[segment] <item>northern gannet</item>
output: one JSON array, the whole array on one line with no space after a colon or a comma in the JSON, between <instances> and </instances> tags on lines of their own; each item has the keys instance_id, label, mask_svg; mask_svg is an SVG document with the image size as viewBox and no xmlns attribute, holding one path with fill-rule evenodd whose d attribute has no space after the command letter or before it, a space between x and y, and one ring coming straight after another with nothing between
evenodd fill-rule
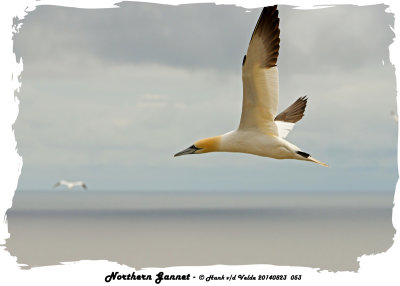
<instances>
[{"instance_id":1,"label":"northern gannet","mask_svg":"<svg viewBox=\"0 0 400 286\"><path fill-rule=\"evenodd\" d=\"M279 159L292 159L310 161L324 166L328 165L317 160L296 146L284 139L292 129L295 123L300 120L303 116L307 101L307 97L301 97L281 113L277 115L279 87L277 61L279 53L280 33L278 11L276 6L264 7L253 32L247 52L243 59L242 66L243 95L242 114L238 129L219 136L201 139L188 148L174 155L173 157L190 154L199 154L211 152L238 152Z\"/></svg>"},{"instance_id":2,"label":"northern gannet","mask_svg":"<svg viewBox=\"0 0 400 286\"><path fill-rule=\"evenodd\" d=\"M58 181L53 187L55 188L61 185L64 185L68 187L68 189L71 189L75 187L83 187L86 191L87 187L82 181L71 182L63 180Z\"/></svg>"}]
</instances>

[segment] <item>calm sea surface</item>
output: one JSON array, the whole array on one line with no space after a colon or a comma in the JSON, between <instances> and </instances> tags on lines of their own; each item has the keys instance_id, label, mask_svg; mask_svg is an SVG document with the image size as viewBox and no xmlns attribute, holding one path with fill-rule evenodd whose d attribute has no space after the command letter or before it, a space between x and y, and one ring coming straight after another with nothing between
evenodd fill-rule
<instances>
[{"instance_id":1,"label":"calm sea surface","mask_svg":"<svg viewBox=\"0 0 400 286\"><path fill-rule=\"evenodd\" d=\"M55 190L51 192L25 191L16 191L12 207L7 214L10 237L6 243L7 250L25 267L52 265L62 262L84 260L109 260L137 268L148 267L186 266L225 264L225 265L268 264L312 267L335 271L347 270L356 271L358 267L357 257L363 255L384 252L392 245L394 233L392 222L393 192L336 192L326 193L308 192L129 192L65 190Z\"/></svg>"}]
</instances>

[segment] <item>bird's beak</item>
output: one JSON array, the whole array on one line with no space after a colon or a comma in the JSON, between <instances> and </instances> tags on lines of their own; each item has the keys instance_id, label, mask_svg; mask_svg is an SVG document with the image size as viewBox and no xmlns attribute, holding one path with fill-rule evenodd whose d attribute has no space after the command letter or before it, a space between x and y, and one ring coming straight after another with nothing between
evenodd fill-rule
<instances>
[{"instance_id":1,"label":"bird's beak","mask_svg":"<svg viewBox=\"0 0 400 286\"><path fill-rule=\"evenodd\" d=\"M188 148L182 151L175 154L174 157L180 156L182 155L193 154L198 150L201 148L197 148L197 147L193 145Z\"/></svg>"}]
</instances>

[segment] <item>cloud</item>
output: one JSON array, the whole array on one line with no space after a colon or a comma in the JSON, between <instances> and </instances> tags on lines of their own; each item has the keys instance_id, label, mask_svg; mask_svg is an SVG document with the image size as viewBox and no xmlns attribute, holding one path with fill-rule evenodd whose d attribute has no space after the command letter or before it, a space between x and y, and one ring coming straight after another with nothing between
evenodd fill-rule
<instances>
[{"instance_id":1,"label":"cloud","mask_svg":"<svg viewBox=\"0 0 400 286\"><path fill-rule=\"evenodd\" d=\"M174 6L143 3L122 3L120 9L99 9L95 10L47 6L41 6L27 16L20 34L15 36L15 49L18 56L24 55L24 61L40 65L48 61L65 63L98 60L113 64L129 63L136 64L150 63L193 68L204 68L240 70L242 58L246 51L250 36L259 15L260 9L253 9L251 13L246 13L244 9L230 5L196 4ZM281 30L281 48L279 62L280 68L295 73L308 69L315 72L336 70L341 68L354 69L383 60L388 61L388 46L393 40L394 34L389 27L394 25L394 14L384 13L387 6L383 5L365 6L360 7L349 5L316 10L294 10L289 6L280 6Z\"/></svg>"},{"instance_id":2,"label":"cloud","mask_svg":"<svg viewBox=\"0 0 400 286\"><path fill-rule=\"evenodd\" d=\"M326 73L344 70L356 71L358 69L381 64L382 60L389 62L389 55L388 46L393 42L394 34L390 27L394 27L394 19L393 14L385 13L386 5L363 6L344 5L325 9L313 10L295 11L286 6L280 7L281 27L281 40L280 67L293 73L321 73Z\"/></svg>"},{"instance_id":3,"label":"cloud","mask_svg":"<svg viewBox=\"0 0 400 286\"><path fill-rule=\"evenodd\" d=\"M151 66L121 66L109 67L106 72L96 73L96 69L86 68L87 74L97 73L94 77L64 81L57 81L52 78L39 81L26 79L21 95L20 114L15 126L20 149L23 153L30 150L26 155L25 159L35 165L64 164L90 163L107 162L101 157L105 154L100 151L95 159L82 155L90 150L120 149L121 155L134 153L143 154L145 149L170 148L169 156L178 145L195 139L199 131L220 133L224 129L233 128L230 118L239 117L239 114L228 115L226 119L212 121L211 116L221 111L225 114L235 107L239 111L241 98L240 91L236 91L237 96L235 100L228 101L224 92L240 88L240 78L229 74L219 76L214 70L208 70L193 72L184 69L153 65ZM76 155L67 154L63 158L55 154L64 149L73 149ZM125 164L121 157L109 158L109 163ZM29 157L47 152L46 156ZM212 82L215 77L222 80ZM222 127L225 122L229 126ZM139 160L136 164L143 164ZM157 161L156 157L151 160Z\"/></svg>"},{"instance_id":4,"label":"cloud","mask_svg":"<svg viewBox=\"0 0 400 286\"><path fill-rule=\"evenodd\" d=\"M38 7L36 11L28 15L25 20L20 34L15 37L17 55L24 55L27 61L79 61L94 57L112 64L127 63L141 64L146 63L160 64L196 68L205 68L209 67L227 69L240 69L242 58L246 51L250 35L249 31L253 28L258 17L258 13L245 13L244 9L229 5L219 6L208 4L183 5L177 6L149 4L145 3L121 3L121 9L88 10L72 8L45 6ZM232 62L231 57L239 55L236 60Z\"/></svg>"}]
</instances>

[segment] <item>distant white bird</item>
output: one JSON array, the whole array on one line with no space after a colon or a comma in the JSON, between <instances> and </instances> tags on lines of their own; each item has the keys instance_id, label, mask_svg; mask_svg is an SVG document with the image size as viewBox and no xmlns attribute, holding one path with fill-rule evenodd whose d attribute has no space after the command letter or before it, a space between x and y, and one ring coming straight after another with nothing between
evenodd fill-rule
<instances>
[{"instance_id":1,"label":"distant white bird","mask_svg":"<svg viewBox=\"0 0 400 286\"><path fill-rule=\"evenodd\" d=\"M238 129L219 136L203 139L196 142L188 148L174 155L200 154L210 152L235 152L246 153L278 159L292 159L310 161L324 166L328 165L317 160L299 148L284 139L292 129L295 123L300 120L303 116L307 101L306 97L301 97L277 116L279 85L277 62L280 45L280 32L277 5L269 7L264 7L253 32L247 52L243 59L242 68L243 96L242 115Z\"/></svg>"},{"instance_id":2,"label":"distant white bird","mask_svg":"<svg viewBox=\"0 0 400 286\"><path fill-rule=\"evenodd\" d=\"M398 116L396 112L392 111L391 114L391 115L394 120L394 121L398 122Z\"/></svg>"},{"instance_id":3,"label":"distant white bird","mask_svg":"<svg viewBox=\"0 0 400 286\"><path fill-rule=\"evenodd\" d=\"M55 184L54 187L55 188L61 185L67 186L69 190L75 187L83 187L86 191L87 187L84 182L80 181L71 182L63 180L61 180Z\"/></svg>"}]
</instances>

